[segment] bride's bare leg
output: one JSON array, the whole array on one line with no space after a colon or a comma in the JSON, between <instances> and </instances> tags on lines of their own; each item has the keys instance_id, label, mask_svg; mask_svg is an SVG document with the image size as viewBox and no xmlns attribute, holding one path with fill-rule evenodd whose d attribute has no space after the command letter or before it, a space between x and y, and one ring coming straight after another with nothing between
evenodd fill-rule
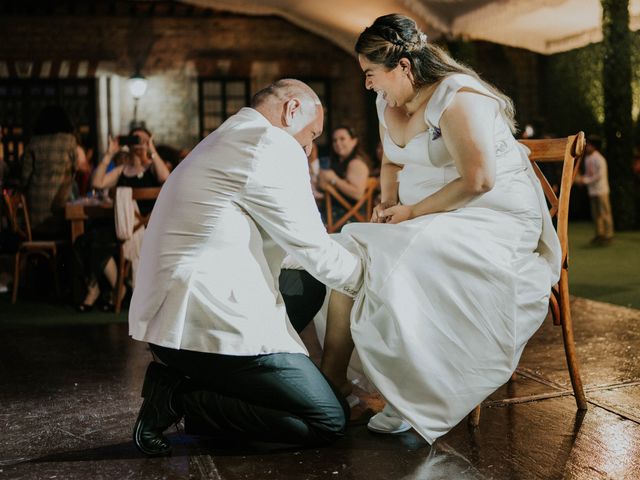
<instances>
[{"instance_id":1,"label":"bride's bare leg","mask_svg":"<svg viewBox=\"0 0 640 480\"><path fill-rule=\"evenodd\" d=\"M321 370L329 379L345 396L351 393L351 385L346 376L347 369L354 347L350 329L350 315L353 304L352 298L332 290L328 308L327 323L321 365Z\"/></svg>"}]
</instances>

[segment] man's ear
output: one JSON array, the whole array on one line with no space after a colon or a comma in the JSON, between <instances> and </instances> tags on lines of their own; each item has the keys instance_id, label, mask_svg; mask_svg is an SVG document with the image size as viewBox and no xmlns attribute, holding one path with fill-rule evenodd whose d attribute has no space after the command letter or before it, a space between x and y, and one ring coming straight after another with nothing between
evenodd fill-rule
<instances>
[{"instance_id":1,"label":"man's ear","mask_svg":"<svg viewBox=\"0 0 640 480\"><path fill-rule=\"evenodd\" d=\"M291 126L292 124L293 117L299 113L301 106L300 100L296 98L292 98L284 103L283 110L283 118L282 123L286 126Z\"/></svg>"}]
</instances>

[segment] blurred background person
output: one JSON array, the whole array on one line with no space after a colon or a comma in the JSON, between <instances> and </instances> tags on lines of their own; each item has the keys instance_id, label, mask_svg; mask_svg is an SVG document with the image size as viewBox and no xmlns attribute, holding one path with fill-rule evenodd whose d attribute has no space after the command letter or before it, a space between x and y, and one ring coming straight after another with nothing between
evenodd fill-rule
<instances>
[{"instance_id":1,"label":"blurred background person","mask_svg":"<svg viewBox=\"0 0 640 480\"><path fill-rule=\"evenodd\" d=\"M74 245L74 256L76 263L76 271L82 273L86 294L81 303L77 304L76 309L81 312L90 311L98 300L101 308L106 311L113 310L114 302L112 293L117 281L117 270L116 259L119 253L114 221L110 218L107 222L95 225L86 233L78 237ZM139 138L139 143L131 146L130 151L122 151L118 139L110 137L108 149L94 173L92 184L94 189L108 189L121 186L136 188L160 186L169 177L169 171L165 162L156 151L152 137L148 131L139 129L132 132ZM141 214L146 215L151 212L155 201L151 200L137 201ZM112 162L115 166L107 173L107 168Z\"/></svg>"},{"instance_id":2,"label":"blurred background person","mask_svg":"<svg viewBox=\"0 0 640 480\"><path fill-rule=\"evenodd\" d=\"M75 172L79 170L89 172L91 167L87 161L83 150L78 144L73 124L62 106L52 105L44 108L37 117L32 137L25 150L21 178L27 200L32 230L34 238L59 238L66 235L68 228L64 215L65 204L72 199L72 194Z\"/></svg>"},{"instance_id":3,"label":"blurred background person","mask_svg":"<svg viewBox=\"0 0 640 480\"><path fill-rule=\"evenodd\" d=\"M0 294L9 292L8 285L11 279L10 270L11 272L12 263L10 255L14 254L19 242L12 233L5 222L7 221L4 217L0 216L0 245ZM3 132L2 125L0 125L0 191L4 183L4 178L7 173L8 168L4 160L4 146L2 142L2 138Z\"/></svg>"},{"instance_id":4,"label":"blurred background person","mask_svg":"<svg viewBox=\"0 0 640 480\"><path fill-rule=\"evenodd\" d=\"M319 190L318 185L319 181L320 163L317 144L314 141L312 144L312 149L310 154L308 157L308 162L309 172L311 183L312 192L316 202L321 201L324 197L323 192Z\"/></svg>"},{"instance_id":5,"label":"blurred background person","mask_svg":"<svg viewBox=\"0 0 640 480\"><path fill-rule=\"evenodd\" d=\"M521 139L530 139L534 138L536 133L534 127L530 124L526 124L524 128L522 130L520 136Z\"/></svg>"},{"instance_id":6,"label":"blurred background person","mask_svg":"<svg viewBox=\"0 0 640 480\"><path fill-rule=\"evenodd\" d=\"M329 159L329 166L320 170L319 175L319 182L320 188L327 184L331 185L342 194L353 200L358 200L364 193L370 172L370 159L360 146L357 135L352 127L343 125L334 129L332 136L332 147Z\"/></svg>"},{"instance_id":7,"label":"blurred background person","mask_svg":"<svg viewBox=\"0 0 640 480\"><path fill-rule=\"evenodd\" d=\"M610 191L608 177L607 161L600 152L601 146L601 138L595 135L590 135L587 139L585 151L584 164L585 171L584 175L577 177L575 181L577 184L586 185L590 201L591 216L595 227L595 235L590 243L603 246L609 245L612 241L614 233L612 215L609 196Z\"/></svg>"},{"instance_id":8,"label":"blurred background person","mask_svg":"<svg viewBox=\"0 0 640 480\"><path fill-rule=\"evenodd\" d=\"M363 151L353 128L346 125L340 125L332 131L332 148L328 161L321 159L318 183L319 189L324 190L328 184L348 199L358 201L365 192L370 172L370 160L367 154ZM332 210L334 219L340 218L347 210L332 197Z\"/></svg>"},{"instance_id":9,"label":"blurred background person","mask_svg":"<svg viewBox=\"0 0 640 480\"><path fill-rule=\"evenodd\" d=\"M8 169L6 164L4 160L4 145L2 141L3 135L3 129L1 124L0 127L0 189L4 183L4 178L6 174Z\"/></svg>"}]
</instances>

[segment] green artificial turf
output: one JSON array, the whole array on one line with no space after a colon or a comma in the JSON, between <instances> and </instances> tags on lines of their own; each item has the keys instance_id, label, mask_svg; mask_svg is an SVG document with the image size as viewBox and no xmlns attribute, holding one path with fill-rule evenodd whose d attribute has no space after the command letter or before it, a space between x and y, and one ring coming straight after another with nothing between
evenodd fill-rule
<instances>
[{"instance_id":1,"label":"green artificial turf","mask_svg":"<svg viewBox=\"0 0 640 480\"><path fill-rule=\"evenodd\" d=\"M79 313L72 306L46 298L46 294L37 299L30 291L26 298L19 297L15 305L11 304L10 295L6 293L0 295L0 327L25 325L36 326L77 325L123 323L127 321L127 312L124 311L117 315L112 312L107 313L99 311L93 311L85 313Z\"/></svg>"},{"instance_id":2,"label":"green artificial turf","mask_svg":"<svg viewBox=\"0 0 640 480\"><path fill-rule=\"evenodd\" d=\"M615 237L611 245L605 247L591 245L590 241L594 236L593 224L586 222L575 222L569 224L569 274L570 294L591 299L639 309L640 305L640 231L622 232L616 232Z\"/></svg>"}]
</instances>

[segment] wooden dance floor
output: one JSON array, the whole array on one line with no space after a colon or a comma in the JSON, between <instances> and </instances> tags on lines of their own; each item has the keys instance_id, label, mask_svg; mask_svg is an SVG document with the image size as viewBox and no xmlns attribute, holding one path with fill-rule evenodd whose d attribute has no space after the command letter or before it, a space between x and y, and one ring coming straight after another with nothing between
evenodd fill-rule
<instances>
[{"instance_id":1,"label":"wooden dance floor","mask_svg":"<svg viewBox=\"0 0 640 480\"><path fill-rule=\"evenodd\" d=\"M53 327L3 327L0 354L0 479L346 479L381 480L418 479L640 479L640 311L576 298L573 305L577 347L590 408L584 415L577 413L566 370L560 330L548 320L526 349L517 379L502 387L486 402L479 429L471 432L464 421L430 448L413 432L392 436L370 434L364 425L367 415L383 406L378 396L364 394L346 438L328 448L283 450L218 443L183 435L178 427L169 434L175 450L169 458L147 459L137 452L131 441L131 430L141 402L139 395L143 373L151 357L145 346L128 338L126 324Z\"/></svg>"}]
</instances>

